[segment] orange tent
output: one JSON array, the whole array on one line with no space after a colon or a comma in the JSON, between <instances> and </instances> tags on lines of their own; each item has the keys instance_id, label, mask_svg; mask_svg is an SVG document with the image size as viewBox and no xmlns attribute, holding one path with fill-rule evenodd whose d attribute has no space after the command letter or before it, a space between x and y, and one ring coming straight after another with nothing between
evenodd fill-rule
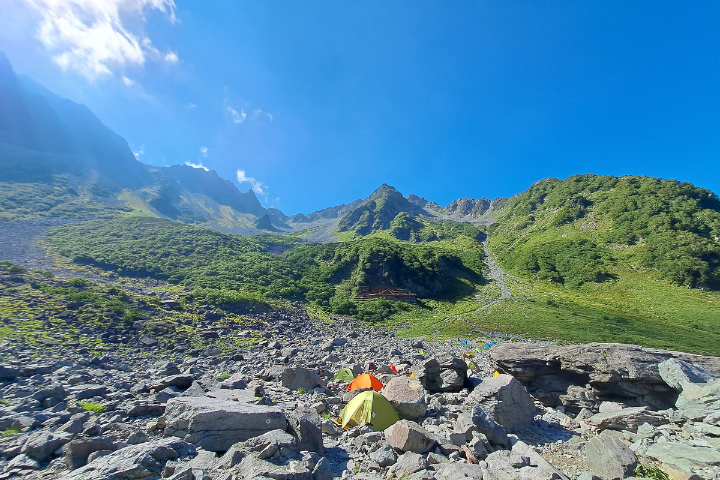
<instances>
[{"instance_id":1,"label":"orange tent","mask_svg":"<svg viewBox=\"0 0 720 480\"><path fill-rule=\"evenodd\" d=\"M398 373L398 372L396 367L392 365L388 365L388 366L394 373Z\"/></svg>"},{"instance_id":2,"label":"orange tent","mask_svg":"<svg viewBox=\"0 0 720 480\"><path fill-rule=\"evenodd\" d=\"M383 385L374 375L370 374L362 374L357 376L348 387L348 391L354 390L358 388L371 388L378 392L382 389Z\"/></svg>"}]
</instances>

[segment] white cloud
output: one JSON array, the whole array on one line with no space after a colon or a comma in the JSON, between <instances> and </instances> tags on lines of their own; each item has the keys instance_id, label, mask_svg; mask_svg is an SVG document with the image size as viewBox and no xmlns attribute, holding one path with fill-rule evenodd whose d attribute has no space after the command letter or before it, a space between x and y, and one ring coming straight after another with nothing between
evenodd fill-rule
<instances>
[{"instance_id":1,"label":"white cloud","mask_svg":"<svg viewBox=\"0 0 720 480\"><path fill-rule=\"evenodd\" d=\"M131 86L135 84L136 82L133 80L125 76L123 76L122 79L123 83L127 86Z\"/></svg>"},{"instance_id":2,"label":"white cloud","mask_svg":"<svg viewBox=\"0 0 720 480\"><path fill-rule=\"evenodd\" d=\"M264 112L260 109L255 109L253 113L255 117L263 115L268 117L272 122L273 118L273 115L267 112Z\"/></svg>"},{"instance_id":3,"label":"white cloud","mask_svg":"<svg viewBox=\"0 0 720 480\"><path fill-rule=\"evenodd\" d=\"M139 151L133 151L133 153L137 160L140 160L140 156L144 154L144 145L141 145Z\"/></svg>"},{"instance_id":4,"label":"white cloud","mask_svg":"<svg viewBox=\"0 0 720 480\"><path fill-rule=\"evenodd\" d=\"M40 13L42 18L36 32L37 38L54 54L53 59L62 69L76 71L91 81L104 76L109 76L130 66L142 67L148 59L166 61L175 63L180 60L175 52L163 53L153 46L151 40L141 29L145 21L144 10L158 10L168 15L170 22L175 23L175 0L21 0L26 4Z\"/></svg>"},{"instance_id":5,"label":"white cloud","mask_svg":"<svg viewBox=\"0 0 720 480\"><path fill-rule=\"evenodd\" d=\"M197 163L193 163L188 161L185 162L185 165L195 168L202 169L209 172L209 169L203 165L203 160L207 158L210 149L202 145L199 149L200 155Z\"/></svg>"},{"instance_id":6,"label":"white cloud","mask_svg":"<svg viewBox=\"0 0 720 480\"><path fill-rule=\"evenodd\" d=\"M201 169L208 171L210 170L206 167L202 165L202 162L196 164L188 161L184 163L186 165L194 168Z\"/></svg>"},{"instance_id":7,"label":"white cloud","mask_svg":"<svg viewBox=\"0 0 720 480\"><path fill-rule=\"evenodd\" d=\"M254 192L264 197L267 202L268 188L261 182L256 180L255 178L247 176L244 170L238 169L236 173L238 183L250 183Z\"/></svg>"},{"instance_id":8,"label":"white cloud","mask_svg":"<svg viewBox=\"0 0 720 480\"><path fill-rule=\"evenodd\" d=\"M189 103L188 105L188 109L192 109L196 108L196 104L192 103Z\"/></svg>"},{"instance_id":9,"label":"white cloud","mask_svg":"<svg viewBox=\"0 0 720 480\"><path fill-rule=\"evenodd\" d=\"M241 113L239 113L231 107L227 107L227 110L231 113L232 117L234 123L239 124L243 122L246 119L247 115L241 108Z\"/></svg>"}]
</instances>

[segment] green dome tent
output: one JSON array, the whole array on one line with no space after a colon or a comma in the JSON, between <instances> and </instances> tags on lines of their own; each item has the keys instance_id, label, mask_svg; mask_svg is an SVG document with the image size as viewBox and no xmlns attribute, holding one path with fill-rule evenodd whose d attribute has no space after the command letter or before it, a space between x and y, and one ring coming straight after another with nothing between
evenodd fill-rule
<instances>
[{"instance_id":1,"label":"green dome tent","mask_svg":"<svg viewBox=\"0 0 720 480\"><path fill-rule=\"evenodd\" d=\"M356 378L352 370L348 368L342 368L334 377L335 380L345 383L350 383Z\"/></svg>"},{"instance_id":2,"label":"green dome tent","mask_svg":"<svg viewBox=\"0 0 720 480\"><path fill-rule=\"evenodd\" d=\"M379 393L372 390L359 393L345 407L341 413L342 427L361 425L368 423L372 425L375 431L382 431L400 420L398 415L392 404Z\"/></svg>"}]
</instances>

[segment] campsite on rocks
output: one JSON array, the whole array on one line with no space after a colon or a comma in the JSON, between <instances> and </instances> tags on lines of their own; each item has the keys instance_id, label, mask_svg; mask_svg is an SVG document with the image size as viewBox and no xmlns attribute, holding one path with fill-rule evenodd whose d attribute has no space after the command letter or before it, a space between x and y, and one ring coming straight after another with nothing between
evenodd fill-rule
<instances>
[{"instance_id":1,"label":"campsite on rocks","mask_svg":"<svg viewBox=\"0 0 720 480\"><path fill-rule=\"evenodd\" d=\"M720 197L720 4L716 2L422 1L187 2L170 0L0 0L0 480L513 480L720 480Z\"/></svg>"}]
</instances>

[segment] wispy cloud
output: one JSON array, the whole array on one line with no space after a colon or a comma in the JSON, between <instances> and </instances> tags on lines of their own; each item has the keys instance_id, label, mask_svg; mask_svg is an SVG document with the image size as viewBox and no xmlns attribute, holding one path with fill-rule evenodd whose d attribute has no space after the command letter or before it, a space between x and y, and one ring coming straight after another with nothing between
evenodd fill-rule
<instances>
[{"instance_id":1,"label":"wispy cloud","mask_svg":"<svg viewBox=\"0 0 720 480\"><path fill-rule=\"evenodd\" d=\"M202 163L203 162L197 163L193 163L188 161L184 163L186 164L185 165L195 168L200 169L202 169L206 171L209 171L209 168L205 167Z\"/></svg>"},{"instance_id":2,"label":"wispy cloud","mask_svg":"<svg viewBox=\"0 0 720 480\"><path fill-rule=\"evenodd\" d=\"M128 87L134 85L136 82L126 76L123 76L122 79L123 83Z\"/></svg>"},{"instance_id":3,"label":"wispy cloud","mask_svg":"<svg viewBox=\"0 0 720 480\"><path fill-rule=\"evenodd\" d=\"M192 103L189 103L188 105L188 109L192 109L196 108L196 104Z\"/></svg>"},{"instance_id":4,"label":"wispy cloud","mask_svg":"<svg viewBox=\"0 0 720 480\"><path fill-rule=\"evenodd\" d=\"M197 163L193 163L188 161L185 162L185 165L195 168L202 169L209 172L209 169L203 165L203 160L207 158L210 149L202 145L199 149L200 155Z\"/></svg>"},{"instance_id":5,"label":"wispy cloud","mask_svg":"<svg viewBox=\"0 0 720 480\"><path fill-rule=\"evenodd\" d=\"M177 63L179 58L176 52L161 52L154 46L146 33L141 30L145 22L144 10L158 10L166 14L171 22L175 23L175 0L21 0L26 4L40 13L41 20L35 35L54 54L53 59L63 70L71 70L79 73L91 81L104 76L109 76L130 66L142 67L148 59Z\"/></svg>"},{"instance_id":6,"label":"wispy cloud","mask_svg":"<svg viewBox=\"0 0 720 480\"><path fill-rule=\"evenodd\" d=\"M271 120L269 121L273 121L273 115L267 112L264 112L260 109L255 109L253 113L255 114L253 115L257 117L260 116L266 116Z\"/></svg>"},{"instance_id":7,"label":"wispy cloud","mask_svg":"<svg viewBox=\"0 0 720 480\"><path fill-rule=\"evenodd\" d=\"M254 192L259 195L263 196L267 203L268 189L262 182L258 181L253 177L247 176L244 170L238 169L236 173L238 183L250 183Z\"/></svg>"},{"instance_id":8,"label":"wispy cloud","mask_svg":"<svg viewBox=\"0 0 720 480\"><path fill-rule=\"evenodd\" d=\"M140 156L144 154L144 145L141 145L140 149L138 151L134 151L133 149L133 153L137 160L140 160Z\"/></svg>"},{"instance_id":9,"label":"wispy cloud","mask_svg":"<svg viewBox=\"0 0 720 480\"><path fill-rule=\"evenodd\" d=\"M239 124L245 121L247 114L241 108L241 113L239 113L234 109L230 107L227 107L227 109L230 113L232 117L234 123Z\"/></svg>"}]
</instances>

